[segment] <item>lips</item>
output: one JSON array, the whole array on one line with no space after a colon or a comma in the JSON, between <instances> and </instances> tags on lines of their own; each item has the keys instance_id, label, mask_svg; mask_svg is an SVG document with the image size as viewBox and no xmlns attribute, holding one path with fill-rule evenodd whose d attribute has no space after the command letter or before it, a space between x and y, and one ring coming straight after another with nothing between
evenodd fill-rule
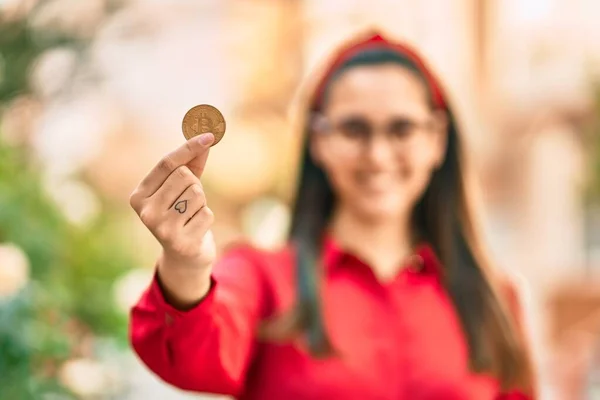
<instances>
[{"instance_id":1,"label":"lips","mask_svg":"<svg viewBox=\"0 0 600 400\"><path fill-rule=\"evenodd\" d=\"M396 174L390 173L360 173L357 177L358 183L367 191L376 193L380 193L388 191L397 184L398 178Z\"/></svg>"}]
</instances>

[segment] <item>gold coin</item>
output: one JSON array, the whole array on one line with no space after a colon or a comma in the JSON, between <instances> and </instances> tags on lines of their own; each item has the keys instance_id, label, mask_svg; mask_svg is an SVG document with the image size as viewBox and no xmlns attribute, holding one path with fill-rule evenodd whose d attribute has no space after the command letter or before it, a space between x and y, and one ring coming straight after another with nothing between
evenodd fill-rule
<instances>
[{"instance_id":1,"label":"gold coin","mask_svg":"<svg viewBox=\"0 0 600 400\"><path fill-rule=\"evenodd\" d=\"M226 124L223 116L219 110L211 105L202 104L191 108L184 116L182 124L182 131L187 140L204 133L210 132L214 134L215 139L212 145L213 146L219 142L224 135L226 128Z\"/></svg>"}]
</instances>

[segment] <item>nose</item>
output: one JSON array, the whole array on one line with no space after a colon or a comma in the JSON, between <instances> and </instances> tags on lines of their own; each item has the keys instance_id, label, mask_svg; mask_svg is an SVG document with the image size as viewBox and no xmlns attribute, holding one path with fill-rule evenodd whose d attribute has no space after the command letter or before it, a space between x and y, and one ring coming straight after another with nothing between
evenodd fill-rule
<instances>
[{"instance_id":1,"label":"nose","mask_svg":"<svg viewBox=\"0 0 600 400\"><path fill-rule=\"evenodd\" d=\"M373 135L370 139L367 144L366 154L369 161L373 166L389 166L389 164L392 160L393 156L393 150L391 145L387 139L382 135Z\"/></svg>"}]
</instances>

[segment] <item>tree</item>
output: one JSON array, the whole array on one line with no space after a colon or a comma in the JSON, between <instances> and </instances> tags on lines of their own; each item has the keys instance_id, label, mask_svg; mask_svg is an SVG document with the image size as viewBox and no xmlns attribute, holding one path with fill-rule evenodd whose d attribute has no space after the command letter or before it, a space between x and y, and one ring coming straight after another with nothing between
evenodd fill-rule
<instances>
[{"instance_id":1,"label":"tree","mask_svg":"<svg viewBox=\"0 0 600 400\"><path fill-rule=\"evenodd\" d=\"M126 317L116 306L112 295L114 282L137 261L132 251L124 246L123 233L119 228L119 213L124 205L112 204L97 191L101 211L96 219L84 226L73 224L44 189L42 166L34 162L27 145L6 143L0 131L0 247L9 245L23 252L29 264L30 278L25 288L7 297L0 297L0 400L23 400L44 398L49 394L61 394L65 398L77 397L58 380L61 366L65 361L74 357L93 357L94 337L105 337L121 345L126 345ZM3 21L0 13L0 61L2 66L0 76L0 123L3 108L19 95L35 95L28 85L30 68L42 52L58 45L71 46L81 52L87 44L84 40L53 31L42 31L32 28L26 17ZM0 268L11 268L7 260L0 257Z\"/></svg>"}]
</instances>

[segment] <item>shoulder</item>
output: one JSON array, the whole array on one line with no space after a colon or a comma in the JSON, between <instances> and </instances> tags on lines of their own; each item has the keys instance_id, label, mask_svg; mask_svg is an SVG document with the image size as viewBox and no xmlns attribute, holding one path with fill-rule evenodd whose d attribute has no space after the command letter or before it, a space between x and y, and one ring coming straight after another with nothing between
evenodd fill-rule
<instances>
[{"instance_id":1,"label":"shoulder","mask_svg":"<svg viewBox=\"0 0 600 400\"><path fill-rule=\"evenodd\" d=\"M503 299L506 306L506 310L513 326L524 347L525 352L533 374L535 356L534 349L532 346L539 333L534 329L534 325L532 319L534 315L532 297L529 292L527 283L524 277L519 274L512 274L508 275L504 275L499 287L500 294Z\"/></svg>"},{"instance_id":2,"label":"shoulder","mask_svg":"<svg viewBox=\"0 0 600 400\"><path fill-rule=\"evenodd\" d=\"M530 377L529 387L532 394L532 398L537 398L536 394L538 382L536 349L533 346L539 333L534 328L532 323L533 311L533 304L531 295L525 277L516 273L511 274L504 274L499 283L499 291L505 302L507 311L517 335L522 345Z\"/></svg>"}]
</instances>

